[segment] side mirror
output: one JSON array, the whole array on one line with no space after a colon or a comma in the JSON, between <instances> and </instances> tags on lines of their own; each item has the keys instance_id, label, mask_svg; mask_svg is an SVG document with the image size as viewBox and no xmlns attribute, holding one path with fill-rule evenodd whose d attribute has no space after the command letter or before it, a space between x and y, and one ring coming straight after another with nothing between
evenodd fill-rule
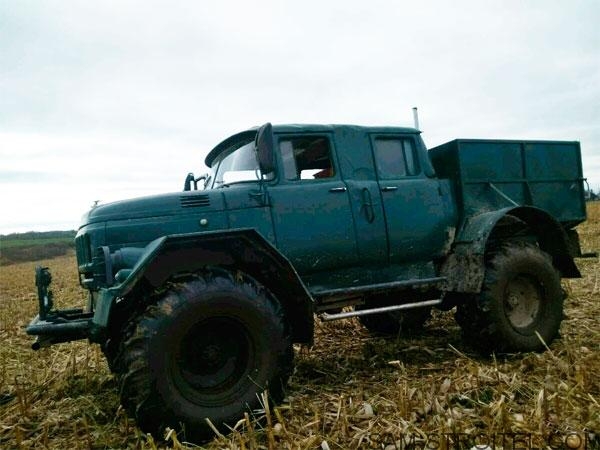
<instances>
[{"instance_id":1,"label":"side mirror","mask_svg":"<svg viewBox=\"0 0 600 450\"><path fill-rule=\"evenodd\" d=\"M189 191L191 190L192 182L195 190L199 189L197 188L198 181L202 180L206 181L209 175L208 174L204 174L197 178L195 178L194 174L190 172L186 177L184 184L184 191Z\"/></svg>"},{"instance_id":2,"label":"side mirror","mask_svg":"<svg viewBox=\"0 0 600 450\"><path fill-rule=\"evenodd\" d=\"M257 156L257 160L262 174L267 174L275 171L274 155L274 143L271 123L267 123L260 127L257 133L255 141L255 149Z\"/></svg>"},{"instance_id":3,"label":"side mirror","mask_svg":"<svg viewBox=\"0 0 600 450\"><path fill-rule=\"evenodd\" d=\"M191 190L191 186L194 181L194 174L192 173L188 173L188 174L186 177L184 184L184 191L189 191Z\"/></svg>"}]
</instances>

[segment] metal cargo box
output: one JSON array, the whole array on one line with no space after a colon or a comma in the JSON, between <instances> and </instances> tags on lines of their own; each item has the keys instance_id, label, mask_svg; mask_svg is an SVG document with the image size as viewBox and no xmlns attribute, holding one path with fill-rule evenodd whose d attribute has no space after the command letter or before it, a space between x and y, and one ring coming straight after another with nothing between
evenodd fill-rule
<instances>
[{"instance_id":1,"label":"metal cargo box","mask_svg":"<svg viewBox=\"0 0 600 450\"><path fill-rule=\"evenodd\" d=\"M586 216L580 146L579 142L553 141L532 141L457 139L434 148L428 151L435 169L440 178L450 178L454 183L459 209L464 217L482 212L515 205L532 205L550 213L568 229L585 220Z\"/></svg>"}]
</instances>

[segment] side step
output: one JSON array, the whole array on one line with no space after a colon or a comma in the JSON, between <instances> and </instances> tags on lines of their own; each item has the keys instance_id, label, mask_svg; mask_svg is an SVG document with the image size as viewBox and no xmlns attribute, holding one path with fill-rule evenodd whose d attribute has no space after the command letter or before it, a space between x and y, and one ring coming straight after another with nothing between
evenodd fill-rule
<instances>
[{"instance_id":1,"label":"side step","mask_svg":"<svg viewBox=\"0 0 600 450\"><path fill-rule=\"evenodd\" d=\"M376 314L395 311L413 309L438 305L442 303L442 299L436 299L434 300L429 300L420 302L397 305L353 311L332 314L324 313L319 317L324 321L330 321L344 319L352 317Z\"/></svg>"}]
</instances>

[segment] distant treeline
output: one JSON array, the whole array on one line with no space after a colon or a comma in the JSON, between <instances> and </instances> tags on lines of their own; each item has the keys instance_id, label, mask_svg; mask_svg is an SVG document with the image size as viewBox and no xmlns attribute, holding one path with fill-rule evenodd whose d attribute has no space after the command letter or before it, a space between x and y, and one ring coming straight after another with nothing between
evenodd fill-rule
<instances>
[{"instance_id":1,"label":"distant treeline","mask_svg":"<svg viewBox=\"0 0 600 450\"><path fill-rule=\"evenodd\" d=\"M19 262L41 260L63 255L70 249L74 248L74 238L77 232L73 230L67 231L32 232L20 233L14 233L6 235L0 235L0 265L6 265Z\"/></svg>"},{"instance_id":2,"label":"distant treeline","mask_svg":"<svg viewBox=\"0 0 600 450\"><path fill-rule=\"evenodd\" d=\"M5 235L0 235L0 242L6 240L16 240L14 239L23 240L43 239L56 238L69 238L74 239L76 232L75 230L69 230L67 231L55 231L39 232L33 231L22 233L13 233Z\"/></svg>"}]
</instances>

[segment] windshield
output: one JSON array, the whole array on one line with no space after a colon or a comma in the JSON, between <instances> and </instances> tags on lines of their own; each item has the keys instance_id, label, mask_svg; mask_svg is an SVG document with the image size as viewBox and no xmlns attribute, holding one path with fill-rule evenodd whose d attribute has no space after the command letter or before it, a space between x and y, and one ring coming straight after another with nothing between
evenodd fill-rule
<instances>
[{"instance_id":1,"label":"windshield","mask_svg":"<svg viewBox=\"0 0 600 450\"><path fill-rule=\"evenodd\" d=\"M260 172L255 153L254 141L252 140L238 148L232 152L221 158L217 158L213 163L209 174L210 178L208 179L207 188L219 188L234 183L246 181L255 181L260 179Z\"/></svg>"}]
</instances>

